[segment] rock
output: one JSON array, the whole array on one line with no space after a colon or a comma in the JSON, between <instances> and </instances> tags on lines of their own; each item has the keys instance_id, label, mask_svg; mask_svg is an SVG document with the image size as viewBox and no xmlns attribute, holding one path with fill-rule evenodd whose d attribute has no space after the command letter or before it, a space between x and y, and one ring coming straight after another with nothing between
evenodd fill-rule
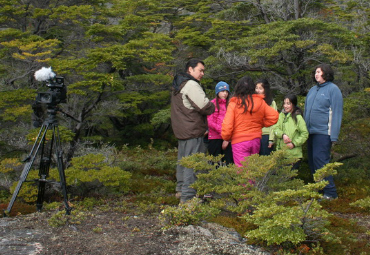
<instances>
[{"instance_id":1,"label":"rock","mask_svg":"<svg viewBox=\"0 0 370 255\"><path fill-rule=\"evenodd\" d=\"M240 255L263 255L270 254L260 249L245 243L245 239L240 236L235 230L229 229L214 223L205 223L200 226L196 226L176 227L169 229L167 234L178 237L173 241L179 245L176 247L172 247L163 254L181 255L192 254L213 255L217 254Z\"/></svg>"}]
</instances>

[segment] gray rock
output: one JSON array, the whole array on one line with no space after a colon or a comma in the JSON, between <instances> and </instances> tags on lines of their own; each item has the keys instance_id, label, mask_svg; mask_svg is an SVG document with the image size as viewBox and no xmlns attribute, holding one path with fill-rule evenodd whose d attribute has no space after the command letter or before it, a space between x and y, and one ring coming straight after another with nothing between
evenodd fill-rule
<instances>
[{"instance_id":1,"label":"gray rock","mask_svg":"<svg viewBox=\"0 0 370 255\"><path fill-rule=\"evenodd\" d=\"M178 242L178 247L172 247L164 253L166 254L179 255L193 255L197 254L208 255L226 254L231 255L265 255L270 254L260 249L245 243L245 239L240 236L235 230L226 228L217 224L211 223L205 223L200 226L175 227L169 230L171 236L177 236L177 240L173 242Z\"/></svg>"}]
</instances>

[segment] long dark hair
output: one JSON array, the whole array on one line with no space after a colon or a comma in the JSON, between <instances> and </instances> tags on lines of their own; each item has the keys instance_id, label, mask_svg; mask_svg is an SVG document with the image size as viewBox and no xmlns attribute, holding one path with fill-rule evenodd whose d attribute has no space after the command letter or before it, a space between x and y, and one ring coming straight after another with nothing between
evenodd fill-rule
<instances>
[{"instance_id":1,"label":"long dark hair","mask_svg":"<svg viewBox=\"0 0 370 255\"><path fill-rule=\"evenodd\" d=\"M252 112L254 105L253 99L252 95L255 94L255 85L252 78L251 77L243 76L237 83L234 92L234 97L240 99L241 103L241 108L244 108L244 113L248 111L252 114Z\"/></svg>"},{"instance_id":2,"label":"long dark hair","mask_svg":"<svg viewBox=\"0 0 370 255\"><path fill-rule=\"evenodd\" d=\"M215 99L216 103L216 107L219 112L220 108L218 100L221 98L218 97L218 93L216 96L216 101ZM227 107L229 102L230 96L230 92L229 92L227 97L226 100L226 109Z\"/></svg>"},{"instance_id":3,"label":"long dark hair","mask_svg":"<svg viewBox=\"0 0 370 255\"><path fill-rule=\"evenodd\" d=\"M264 89L264 93L265 97L264 99L266 103L270 106L272 104L273 100L273 94L271 90L270 85L268 81L268 80L263 78L263 79L258 80L256 83L256 85L260 83Z\"/></svg>"},{"instance_id":4,"label":"long dark hair","mask_svg":"<svg viewBox=\"0 0 370 255\"><path fill-rule=\"evenodd\" d=\"M288 100L292 103L293 107L291 115L295 123L297 123L297 115L302 115L302 111L297 105L298 99L297 101L297 96L292 94L289 94L284 97L283 104L284 104L285 99L290 99Z\"/></svg>"}]
</instances>

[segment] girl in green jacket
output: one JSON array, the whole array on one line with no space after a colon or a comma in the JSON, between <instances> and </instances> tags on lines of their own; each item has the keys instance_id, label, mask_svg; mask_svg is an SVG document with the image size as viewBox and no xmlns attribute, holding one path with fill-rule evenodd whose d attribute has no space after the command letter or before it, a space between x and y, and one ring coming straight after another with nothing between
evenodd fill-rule
<instances>
[{"instance_id":1,"label":"girl in green jacket","mask_svg":"<svg viewBox=\"0 0 370 255\"><path fill-rule=\"evenodd\" d=\"M287 147L288 158L296 158L298 161L293 165L292 169L298 169L300 163L303 156L302 151L302 146L308 138L309 134L307 130L306 124L302 116L302 111L297 105L297 97L294 95L288 95L284 97L283 109L281 113L280 112L278 123L274 126L274 130L276 141L276 149L278 150Z\"/></svg>"}]
</instances>

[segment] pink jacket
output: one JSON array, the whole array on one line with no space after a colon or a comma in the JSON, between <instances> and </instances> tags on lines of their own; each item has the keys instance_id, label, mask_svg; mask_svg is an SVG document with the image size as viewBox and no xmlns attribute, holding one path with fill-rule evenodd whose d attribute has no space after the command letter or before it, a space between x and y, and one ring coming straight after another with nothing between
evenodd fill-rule
<instances>
[{"instance_id":1,"label":"pink jacket","mask_svg":"<svg viewBox=\"0 0 370 255\"><path fill-rule=\"evenodd\" d=\"M215 112L212 114L207 116L208 126L209 133L208 134L208 139L222 139L221 134L222 127L222 123L226 113L226 100L224 99L216 98L210 101L215 105ZM218 111L216 104L216 99L218 99L218 101L220 109Z\"/></svg>"}]
</instances>

